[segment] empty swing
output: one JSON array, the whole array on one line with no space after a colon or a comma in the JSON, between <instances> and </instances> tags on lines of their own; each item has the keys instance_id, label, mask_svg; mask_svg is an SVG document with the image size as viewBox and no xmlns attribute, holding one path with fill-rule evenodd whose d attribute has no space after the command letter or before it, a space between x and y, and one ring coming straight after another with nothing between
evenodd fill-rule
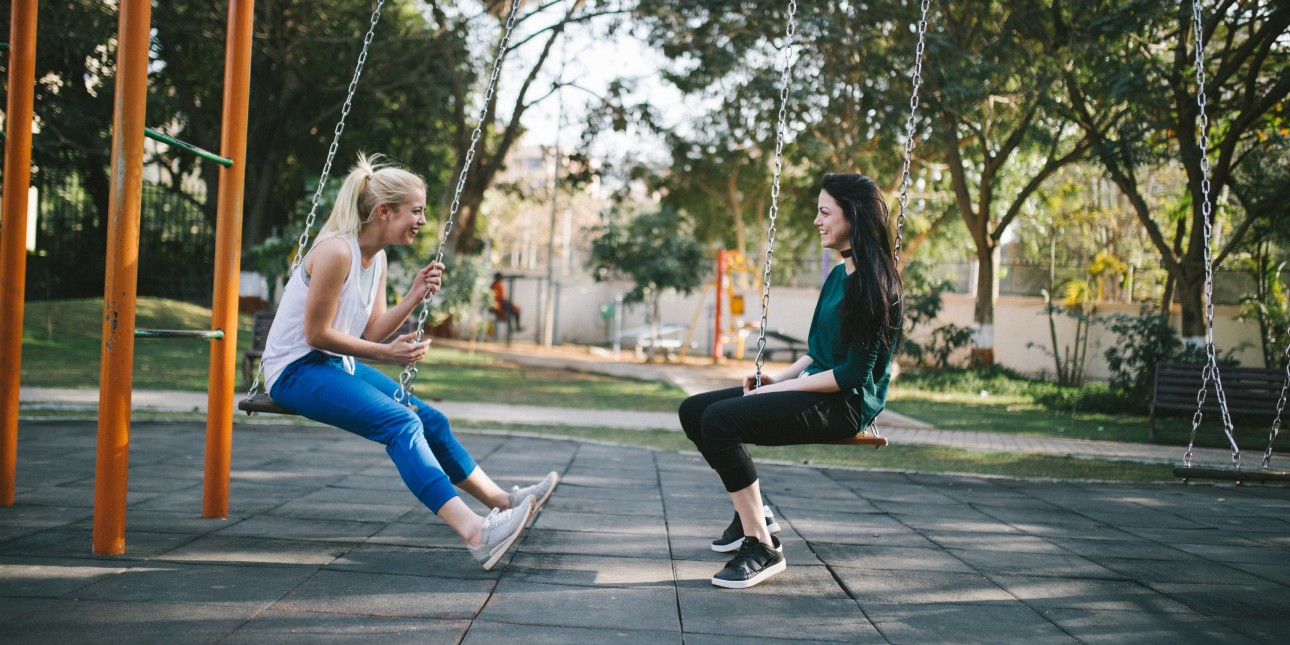
<instances>
[{"instance_id":1,"label":"empty swing","mask_svg":"<svg viewBox=\"0 0 1290 645\"><path fill-rule=\"evenodd\" d=\"M1201 373L1202 377L1188 445L1183 457L1183 465L1174 469L1172 474L1186 481L1193 478L1234 481L1239 484L1246 481L1290 481L1290 471L1270 469L1274 443L1279 434L1282 416L1290 387L1290 343L1286 347L1287 368L1260 469L1253 471L1242 470L1240 449L1234 435L1234 428L1222 382L1214 344L1213 262L1211 253L1212 221L1212 207L1210 198L1208 118L1206 112L1206 103L1202 20L1203 16L1200 0L1193 0L1192 7L1193 34L1195 39L1195 59L1200 127L1199 141L1201 170L1204 178L1201 182L1205 273L1204 293L1206 328L1206 361ZM1231 466L1226 468L1192 466L1192 456L1211 379L1213 383L1224 432L1231 449Z\"/></svg>"},{"instance_id":2,"label":"empty swing","mask_svg":"<svg viewBox=\"0 0 1290 645\"><path fill-rule=\"evenodd\" d=\"M795 31L796 0L790 0L788 12L786 36L788 43L781 75L781 87L771 192L771 203L768 216L769 221L764 262L761 307L755 364L756 383L760 387L766 342L772 268L781 173L782 169L787 107L792 69L791 41ZM903 228L911 178L910 169L912 158L921 75L930 0L921 0L914 62L911 74L910 112L905 125L906 134L896 231L892 253L898 268L903 237ZM826 443L830 444L883 447L889 445L889 440L880 434L875 422L851 437Z\"/></svg>"},{"instance_id":3,"label":"empty swing","mask_svg":"<svg viewBox=\"0 0 1290 645\"><path fill-rule=\"evenodd\" d=\"M521 0L513 0L478 116L462 166L434 261L441 263L445 255L447 242L453 226L478 141L482 135L482 129L487 110L495 91L500 72L516 22ZM385 0L378 0L362 48L319 180L304 229L299 238L295 255L288 276L300 269L316 217L316 213L338 146L376 26ZM261 362L246 398L238 402L238 408L249 415L257 412L294 415L293 411L284 408L272 399L267 392L259 393L259 387L265 371ZM395 401L410 402L417 370L414 364L403 367L399 380L399 389L394 393ZM415 342L420 343L434 294L428 291L423 297L415 331Z\"/></svg>"}]
</instances>

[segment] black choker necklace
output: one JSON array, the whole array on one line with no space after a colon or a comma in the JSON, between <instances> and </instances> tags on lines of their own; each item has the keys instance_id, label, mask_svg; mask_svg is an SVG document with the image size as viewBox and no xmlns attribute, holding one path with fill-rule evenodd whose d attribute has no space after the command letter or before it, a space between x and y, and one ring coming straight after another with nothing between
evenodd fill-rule
<instances>
[{"instance_id":1,"label":"black choker necklace","mask_svg":"<svg viewBox=\"0 0 1290 645\"><path fill-rule=\"evenodd\" d=\"M852 249L847 249L842 251L841 250L841 254L842 258L851 258L853 255Z\"/></svg>"}]
</instances>

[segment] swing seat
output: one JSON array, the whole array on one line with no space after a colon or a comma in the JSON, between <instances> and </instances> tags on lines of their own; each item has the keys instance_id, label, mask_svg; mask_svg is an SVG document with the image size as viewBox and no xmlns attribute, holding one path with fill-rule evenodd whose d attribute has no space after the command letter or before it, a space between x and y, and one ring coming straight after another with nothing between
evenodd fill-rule
<instances>
[{"instance_id":1,"label":"swing seat","mask_svg":"<svg viewBox=\"0 0 1290 645\"><path fill-rule=\"evenodd\" d=\"M889 442L887 438L868 431L858 433L854 437L833 441L828 443L834 445L873 446L877 449L889 445Z\"/></svg>"},{"instance_id":2,"label":"swing seat","mask_svg":"<svg viewBox=\"0 0 1290 645\"><path fill-rule=\"evenodd\" d=\"M1204 479L1228 481L1234 481L1239 484L1245 482L1285 482L1290 481L1290 471L1257 469L1251 470L1245 470L1234 468L1200 467L1193 466L1191 467L1181 466L1173 469L1173 474L1185 481L1192 479Z\"/></svg>"},{"instance_id":3,"label":"swing seat","mask_svg":"<svg viewBox=\"0 0 1290 645\"><path fill-rule=\"evenodd\" d=\"M289 415L296 415L296 413L281 406L266 393L260 393L251 398L240 400L237 405L238 409L244 411L249 415L255 413L267 413Z\"/></svg>"}]
</instances>

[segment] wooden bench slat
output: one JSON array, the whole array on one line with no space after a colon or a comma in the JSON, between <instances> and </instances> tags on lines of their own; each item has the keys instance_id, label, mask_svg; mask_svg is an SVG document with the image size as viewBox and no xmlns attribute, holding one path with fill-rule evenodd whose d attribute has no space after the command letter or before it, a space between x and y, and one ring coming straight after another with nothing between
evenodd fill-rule
<instances>
[{"instance_id":1,"label":"wooden bench slat","mask_svg":"<svg viewBox=\"0 0 1290 645\"><path fill-rule=\"evenodd\" d=\"M1265 482L1279 482L1290 481L1290 471L1268 470L1239 470L1234 468L1194 467L1175 467L1172 473L1177 477L1185 479L1207 479L1242 482L1246 481Z\"/></svg>"},{"instance_id":2,"label":"wooden bench slat","mask_svg":"<svg viewBox=\"0 0 1290 645\"><path fill-rule=\"evenodd\" d=\"M1222 383L1228 411L1234 415L1273 418L1286 378L1285 371L1244 367L1220 367L1219 378ZM1197 397L1203 381L1203 365L1162 362L1156 365L1156 379L1150 405L1148 438L1152 439L1157 410L1182 411L1196 411ZM1218 412L1220 408L1215 385L1210 382L1201 411L1208 413Z\"/></svg>"}]
</instances>

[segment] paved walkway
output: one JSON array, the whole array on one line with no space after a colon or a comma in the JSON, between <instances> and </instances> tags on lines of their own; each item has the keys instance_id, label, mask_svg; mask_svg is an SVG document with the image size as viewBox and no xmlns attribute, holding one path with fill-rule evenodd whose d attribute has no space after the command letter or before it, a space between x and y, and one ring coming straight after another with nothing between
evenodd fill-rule
<instances>
[{"instance_id":1,"label":"paved walkway","mask_svg":"<svg viewBox=\"0 0 1290 645\"><path fill-rule=\"evenodd\" d=\"M17 504L0 510L0 640L7 644L119 642L142 643L724 643L732 640L787 643L1283 643L1290 621L1290 488L1274 486L1104 485L886 473L798 466L762 467L764 495L779 519L789 570L750 591L719 590L707 581L726 559L706 547L730 519L729 501L699 457L644 449L502 434L461 433L466 446L504 487L533 481L549 469L559 470L564 481L509 557L492 572L481 571L454 535L407 492L380 447L335 429L299 425L237 424L228 519L201 519L203 428L196 422L137 422L132 425L130 489L125 556L91 556L95 422L23 420L20 427Z\"/></svg>"},{"instance_id":2,"label":"paved walkway","mask_svg":"<svg viewBox=\"0 0 1290 645\"><path fill-rule=\"evenodd\" d=\"M878 418L882 434L898 444L934 445L974 450L1086 457L1154 463L1181 463L1182 449L1174 446L1038 437L986 431L944 431L888 410ZM437 402L435 406L452 419L480 423L595 426L632 430L655 429L680 430L676 414L660 412L613 411L520 405ZM98 391L45 388L21 388L20 401L26 409L65 410L71 415L84 415L96 410ZM207 394L181 391L134 391L134 407L139 410L189 412L204 412L207 405ZM1230 463L1230 451L1199 448L1195 450L1195 463L1224 467ZM1261 461L1262 452L1250 452L1244 456L1247 469L1257 468ZM1278 453L1272 463L1274 468L1285 468L1286 458Z\"/></svg>"}]
</instances>

